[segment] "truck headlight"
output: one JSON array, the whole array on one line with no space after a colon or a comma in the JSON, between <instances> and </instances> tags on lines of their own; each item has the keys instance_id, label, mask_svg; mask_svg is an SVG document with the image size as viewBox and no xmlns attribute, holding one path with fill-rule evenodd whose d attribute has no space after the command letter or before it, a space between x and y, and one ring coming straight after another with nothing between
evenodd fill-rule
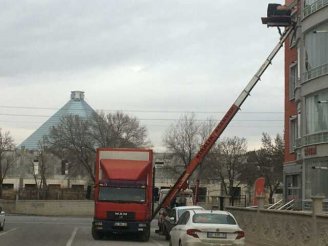
<instances>
[{"instance_id":1,"label":"truck headlight","mask_svg":"<svg viewBox=\"0 0 328 246\"><path fill-rule=\"evenodd\" d=\"M102 222L100 221L98 221L93 223L95 224L93 225L98 226L102 226Z\"/></svg>"},{"instance_id":2,"label":"truck headlight","mask_svg":"<svg viewBox=\"0 0 328 246\"><path fill-rule=\"evenodd\" d=\"M140 223L139 226L140 227L144 228L147 227L147 224L143 223Z\"/></svg>"}]
</instances>

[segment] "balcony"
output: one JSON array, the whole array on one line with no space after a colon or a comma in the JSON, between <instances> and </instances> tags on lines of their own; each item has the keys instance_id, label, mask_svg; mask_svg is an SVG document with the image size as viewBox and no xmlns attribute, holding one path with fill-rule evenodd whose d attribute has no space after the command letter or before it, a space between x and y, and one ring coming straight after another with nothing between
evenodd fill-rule
<instances>
[{"instance_id":1,"label":"balcony","mask_svg":"<svg viewBox=\"0 0 328 246\"><path fill-rule=\"evenodd\" d=\"M307 135L302 138L298 138L296 141L296 148L299 148L303 146L313 145L315 144L328 143L328 130L327 132L323 132L315 134Z\"/></svg>"},{"instance_id":2,"label":"balcony","mask_svg":"<svg viewBox=\"0 0 328 246\"><path fill-rule=\"evenodd\" d=\"M304 81L303 83L309 80L317 78L321 76L326 75L328 74L328 63L323 65L322 65L318 67L312 69L308 71L303 74Z\"/></svg>"},{"instance_id":3,"label":"balcony","mask_svg":"<svg viewBox=\"0 0 328 246\"><path fill-rule=\"evenodd\" d=\"M314 4L306 5L304 8L304 18L305 18L315 12L327 6L328 6L328 0L319 0L313 3Z\"/></svg>"}]
</instances>

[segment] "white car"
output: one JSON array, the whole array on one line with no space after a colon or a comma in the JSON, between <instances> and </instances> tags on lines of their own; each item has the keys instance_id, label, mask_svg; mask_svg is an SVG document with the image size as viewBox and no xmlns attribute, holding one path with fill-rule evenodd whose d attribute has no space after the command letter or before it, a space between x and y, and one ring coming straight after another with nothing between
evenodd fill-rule
<instances>
[{"instance_id":1,"label":"white car","mask_svg":"<svg viewBox=\"0 0 328 246\"><path fill-rule=\"evenodd\" d=\"M170 246L193 246L226 245L245 245L245 235L243 230L239 226L235 218L231 213L224 211L202 210L188 210L182 214L177 223L177 225L172 228L170 232Z\"/></svg>"},{"instance_id":2,"label":"white car","mask_svg":"<svg viewBox=\"0 0 328 246\"><path fill-rule=\"evenodd\" d=\"M4 228L5 222L5 213L0 206L0 230L1 232Z\"/></svg>"},{"instance_id":3,"label":"white car","mask_svg":"<svg viewBox=\"0 0 328 246\"><path fill-rule=\"evenodd\" d=\"M182 206L178 207L174 207L174 208L169 210L167 216L164 217L162 223L162 234L165 235L166 240L169 240L170 238L170 234L169 234L171 230L176 224L178 220L183 213L188 210L204 210L204 208L199 206Z\"/></svg>"}]
</instances>

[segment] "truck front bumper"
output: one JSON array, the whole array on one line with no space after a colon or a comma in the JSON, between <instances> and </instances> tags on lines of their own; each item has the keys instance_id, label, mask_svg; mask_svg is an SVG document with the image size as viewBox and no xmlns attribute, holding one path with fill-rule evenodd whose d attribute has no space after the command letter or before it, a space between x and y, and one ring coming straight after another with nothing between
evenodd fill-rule
<instances>
[{"instance_id":1,"label":"truck front bumper","mask_svg":"<svg viewBox=\"0 0 328 246\"><path fill-rule=\"evenodd\" d=\"M117 233L141 233L145 231L149 230L149 222L137 221L119 221L99 220L94 220L92 224L93 228L98 231L108 232Z\"/></svg>"}]
</instances>

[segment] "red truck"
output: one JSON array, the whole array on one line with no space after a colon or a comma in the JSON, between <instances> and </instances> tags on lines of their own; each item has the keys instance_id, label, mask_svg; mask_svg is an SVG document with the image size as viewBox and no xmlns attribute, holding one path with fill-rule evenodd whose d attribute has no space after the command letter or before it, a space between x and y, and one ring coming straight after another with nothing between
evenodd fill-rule
<instances>
[{"instance_id":1,"label":"red truck","mask_svg":"<svg viewBox=\"0 0 328 246\"><path fill-rule=\"evenodd\" d=\"M97 151L95 169L95 179L94 198L95 202L94 213L94 219L92 225L92 235L95 240L103 239L104 234L133 233L139 236L140 240L145 241L149 241L150 231L150 224L152 216L153 204L153 152L149 149L137 149L99 148Z\"/></svg>"}]
</instances>

